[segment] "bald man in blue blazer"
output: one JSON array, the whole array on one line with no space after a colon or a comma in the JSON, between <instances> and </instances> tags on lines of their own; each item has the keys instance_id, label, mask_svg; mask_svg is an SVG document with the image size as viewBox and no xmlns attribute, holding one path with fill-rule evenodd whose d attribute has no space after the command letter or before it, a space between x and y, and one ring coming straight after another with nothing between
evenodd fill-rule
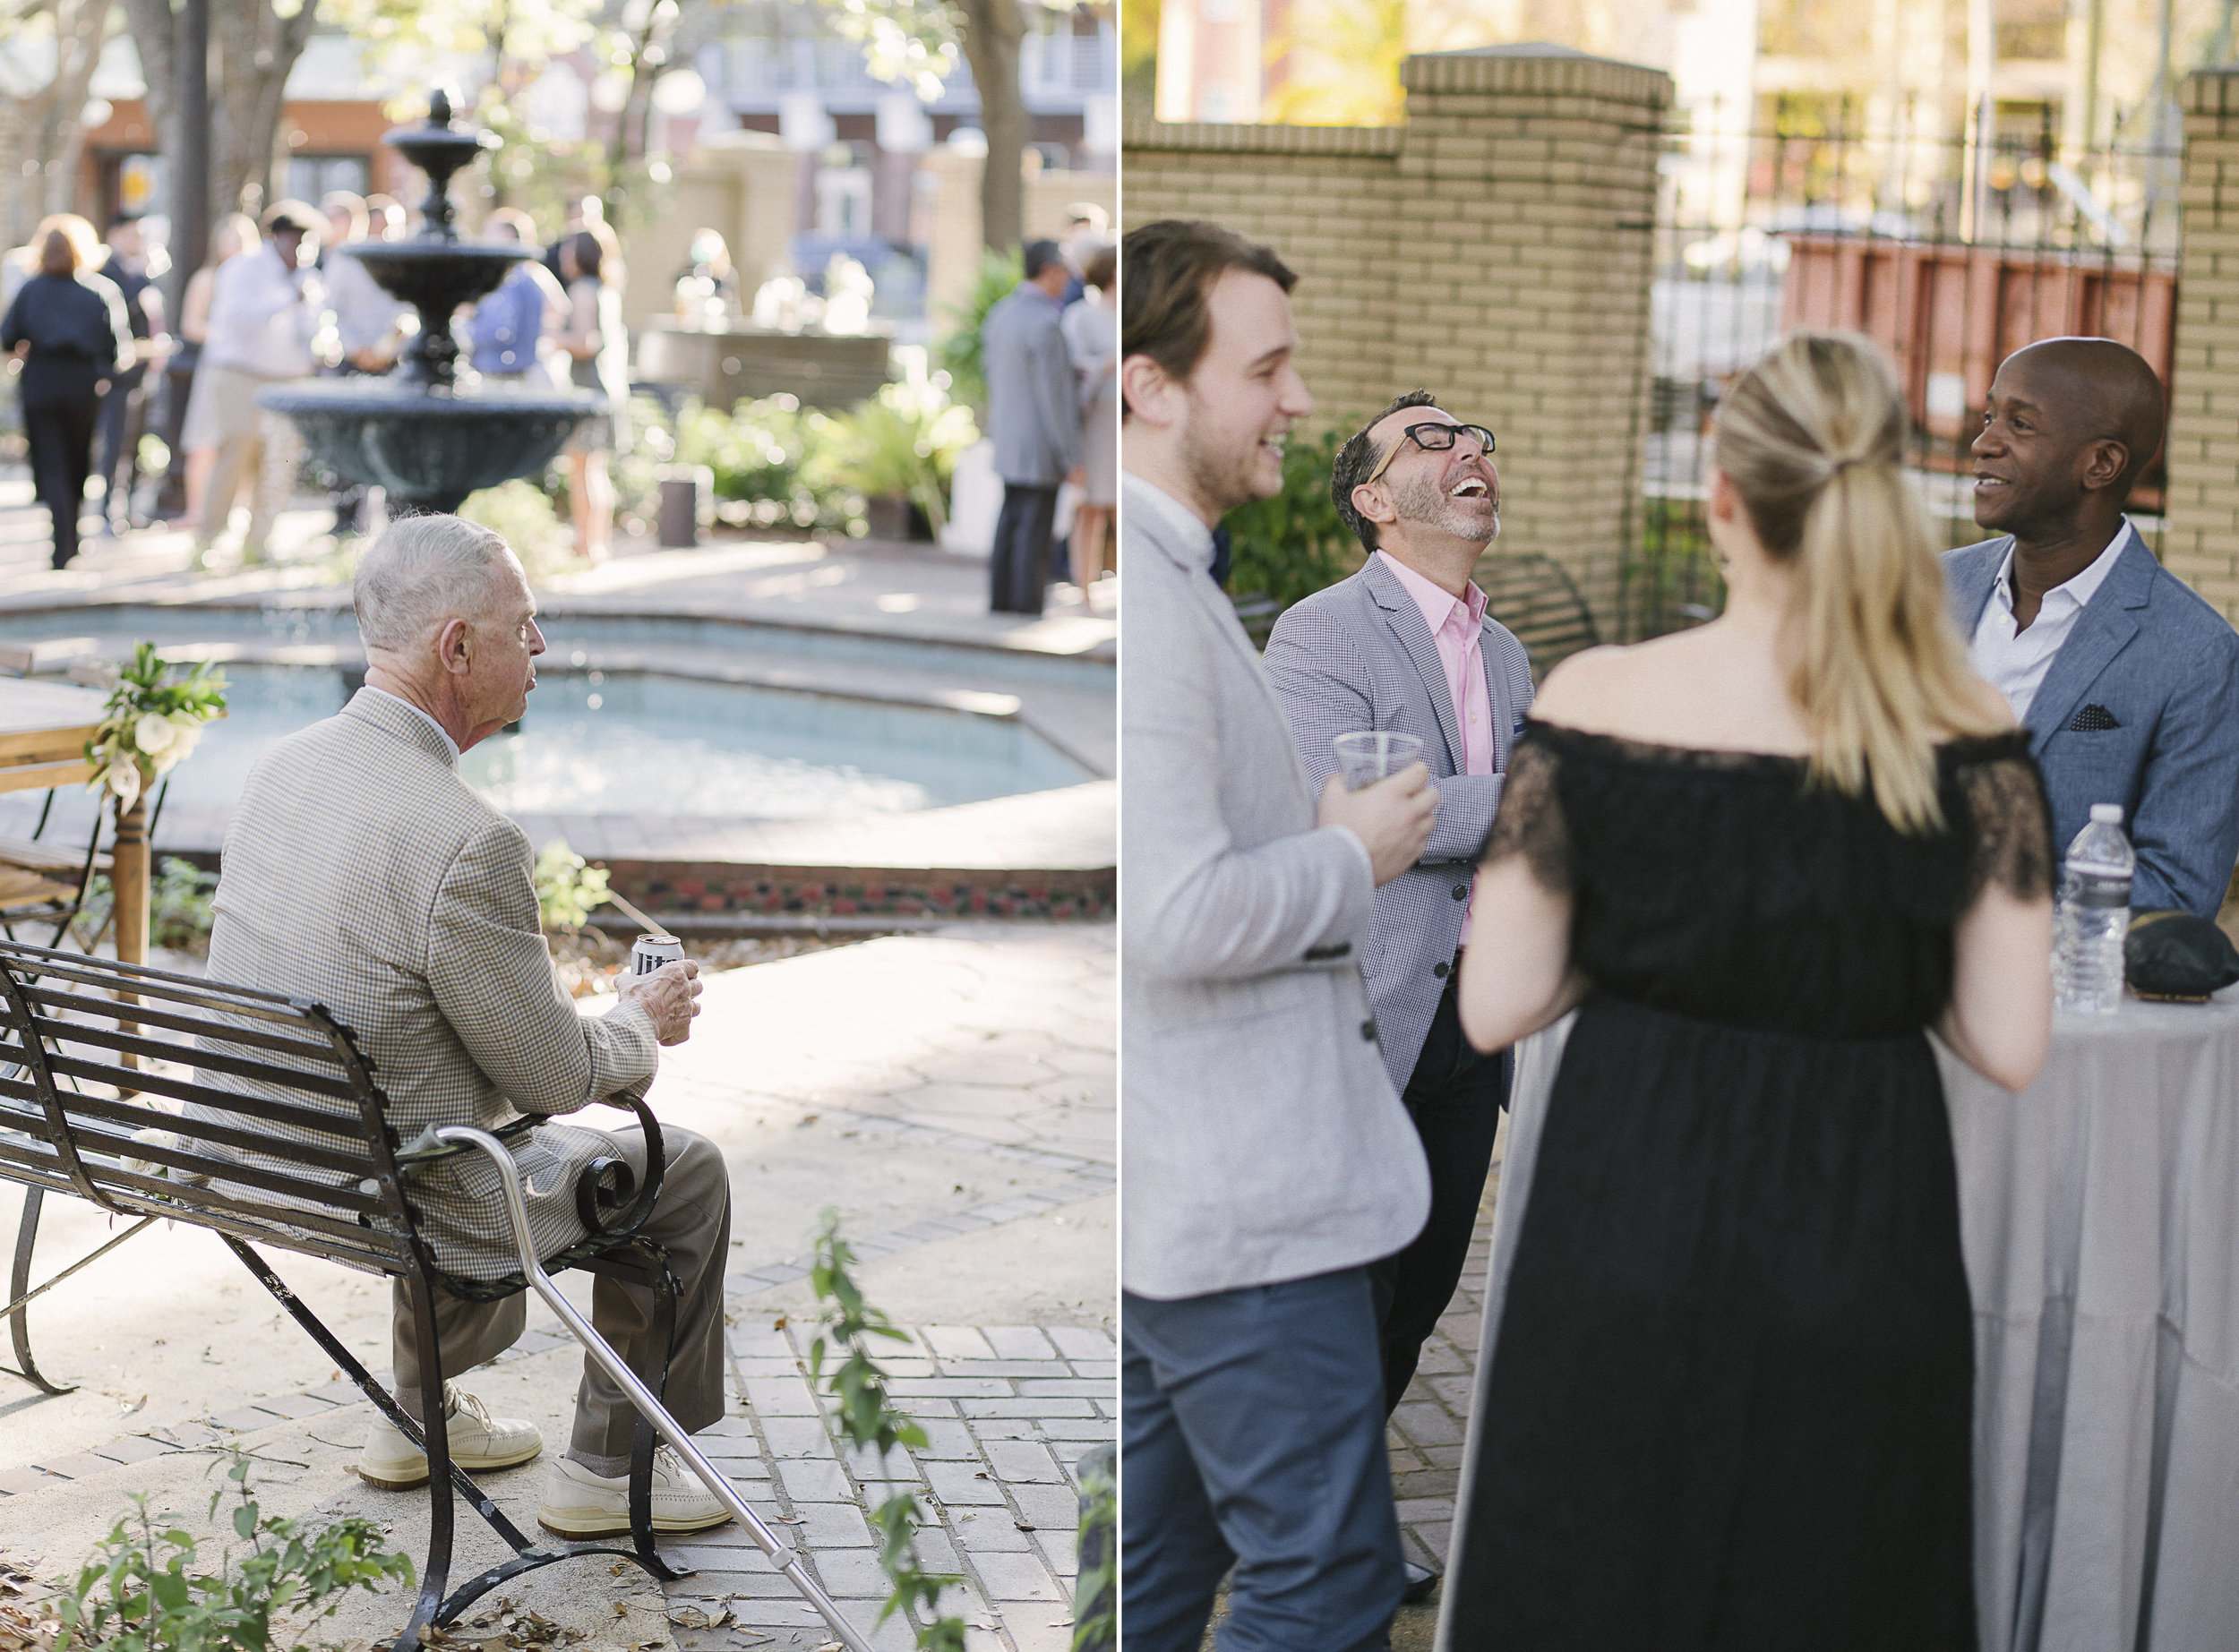
<instances>
[{"instance_id":1,"label":"bald man in blue blazer","mask_svg":"<svg viewBox=\"0 0 2239 1652\"><path fill-rule=\"evenodd\" d=\"M2213 918L2222 904L2239 852L2239 636L2226 620L2157 561L2122 509L2132 485L2161 446L2165 419L2163 389L2142 356L2111 339L2059 338L2026 347L2000 365L1976 442L1975 520L1998 536L1947 553L1943 560L1952 612L1977 671L2003 692L2030 737L2051 800L2056 855L2082 830L2093 803L2119 803L2138 856L2132 910L2179 908Z\"/></svg>"}]
</instances>

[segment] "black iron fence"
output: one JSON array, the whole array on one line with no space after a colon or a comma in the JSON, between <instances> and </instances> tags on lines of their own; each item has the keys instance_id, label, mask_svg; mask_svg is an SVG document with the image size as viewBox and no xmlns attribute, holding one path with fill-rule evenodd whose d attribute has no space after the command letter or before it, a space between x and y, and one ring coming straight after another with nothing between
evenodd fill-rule
<instances>
[{"instance_id":1,"label":"black iron fence","mask_svg":"<svg viewBox=\"0 0 2239 1652\"><path fill-rule=\"evenodd\" d=\"M2035 128L1951 135L1917 132L1906 110L1875 124L1863 107L1840 102L1801 118L1729 125L1720 107L1694 110L1668 138L1661 167L1643 484L1636 530L1620 567L1617 625L1626 637L1649 637L1710 618L1723 597L1703 526L1709 423L1724 385L1787 330L1802 326L1847 329L1874 337L1897 367L1912 411L1909 469L1937 529L1952 545L1972 542L1970 444L1996 364L2025 343L2070 333L2112 337L2138 348L2170 387L2176 304L2180 150L2123 138L2093 149L2064 142L2046 115ZM2132 514L2158 550L2163 478L2158 466L2132 493Z\"/></svg>"}]
</instances>

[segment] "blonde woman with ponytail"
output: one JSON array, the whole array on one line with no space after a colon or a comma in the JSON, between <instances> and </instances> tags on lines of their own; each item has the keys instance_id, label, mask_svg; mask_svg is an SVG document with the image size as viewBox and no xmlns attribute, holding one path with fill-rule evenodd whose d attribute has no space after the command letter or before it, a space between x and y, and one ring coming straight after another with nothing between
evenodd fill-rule
<instances>
[{"instance_id":1,"label":"blonde woman with ponytail","mask_svg":"<svg viewBox=\"0 0 2239 1652\"><path fill-rule=\"evenodd\" d=\"M1458 989L1463 1030L1480 1049L1498 1048L1576 1011L1543 1104L1520 1094L1511 1151L1530 1185L1480 1378L1440 1631L1442 1652L1582 1648L1952 1652L1977 1646L1971 1550L1972 1331L1948 1122L1929 1030L1978 1071L2015 1090L2035 1076L2049 1039L2050 847L2043 786L2000 694L1974 676L1947 615L1939 565L1901 466L1907 413L1892 373L1864 338L1795 335L1735 381L1719 407L1707 518L1729 584L1722 617L1685 634L1579 655L1549 675L1514 755L1475 889L1476 935Z\"/></svg>"}]
</instances>

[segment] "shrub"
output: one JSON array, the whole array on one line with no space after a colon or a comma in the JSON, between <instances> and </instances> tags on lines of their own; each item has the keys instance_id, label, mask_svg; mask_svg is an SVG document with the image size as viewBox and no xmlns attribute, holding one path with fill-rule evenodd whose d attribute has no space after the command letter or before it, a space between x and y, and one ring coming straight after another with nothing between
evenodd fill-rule
<instances>
[{"instance_id":1,"label":"shrub","mask_svg":"<svg viewBox=\"0 0 2239 1652\"><path fill-rule=\"evenodd\" d=\"M869 497L906 497L923 510L937 537L946 521L945 503L957 456L978 440L978 429L969 407L952 401L945 389L934 383L895 382L883 387L879 395L839 419L837 475L849 485Z\"/></svg>"},{"instance_id":2,"label":"shrub","mask_svg":"<svg viewBox=\"0 0 2239 1652\"><path fill-rule=\"evenodd\" d=\"M461 518L489 527L502 535L519 558L531 580L586 565L543 487L526 479L517 478L470 495L458 512Z\"/></svg>"},{"instance_id":3,"label":"shrub","mask_svg":"<svg viewBox=\"0 0 2239 1652\"><path fill-rule=\"evenodd\" d=\"M561 838L547 843L537 856L533 874L542 925L546 929L576 929L585 922L590 912L608 902L609 873L605 868L592 868Z\"/></svg>"},{"instance_id":4,"label":"shrub","mask_svg":"<svg viewBox=\"0 0 2239 1652\"><path fill-rule=\"evenodd\" d=\"M1023 249L1013 248L1004 252L985 251L973 286L962 304L944 306L944 312L953 329L937 342L934 353L937 366L948 374L954 398L973 408L983 421L988 399L982 359L981 330L989 311L1023 280Z\"/></svg>"},{"instance_id":5,"label":"shrub","mask_svg":"<svg viewBox=\"0 0 2239 1652\"><path fill-rule=\"evenodd\" d=\"M719 517L735 526L858 535L863 532L862 498L838 474L845 433L841 421L818 409L803 409L795 397L783 394L740 404L730 414L689 400L673 423L673 449L674 462L710 468Z\"/></svg>"},{"instance_id":6,"label":"shrub","mask_svg":"<svg viewBox=\"0 0 2239 1652\"><path fill-rule=\"evenodd\" d=\"M352 1515L322 1524L263 1514L248 1488L250 1458L236 1451L227 1475L237 1499L230 1526L248 1547L236 1564L229 1546L214 1570L201 1570L198 1540L184 1529L158 1530L143 1494L133 1496L136 1513L121 1517L73 1579L65 1583L56 1608L63 1627L56 1652L81 1647L112 1652L269 1652L276 1613L320 1619L333 1616L349 1589L377 1590L385 1579L411 1585L415 1571L408 1556L386 1550L379 1525ZM210 1500L213 1518L227 1492L221 1486Z\"/></svg>"},{"instance_id":7,"label":"shrub","mask_svg":"<svg viewBox=\"0 0 2239 1652\"><path fill-rule=\"evenodd\" d=\"M819 1328L810 1348L811 1382L838 1402L835 1419L845 1439L859 1451L875 1451L881 1461L896 1446L925 1448L929 1439L921 1426L890 1403L886 1374L868 1355L865 1338L908 1340L882 1311L868 1305L848 1271L855 1254L839 1235L836 1211L823 1212L811 1280L819 1305ZM922 1566L915 1535L924 1515L914 1493L905 1490L886 1499L870 1515L879 1536L879 1562L892 1588L878 1622L900 1614L919 1652L965 1652L965 1623L954 1615L936 1616L941 1593L964 1582L957 1576L927 1572ZM845 1356L826 1382L824 1366L828 1346Z\"/></svg>"},{"instance_id":8,"label":"shrub","mask_svg":"<svg viewBox=\"0 0 2239 1652\"><path fill-rule=\"evenodd\" d=\"M1345 437L1334 428L1310 441L1292 437L1283 453L1281 490L1274 496L1234 509L1223 520L1232 538L1230 590L1240 601L1260 596L1285 608L1347 575L1359 544L1329 496L1334 458Z\"/></svg>"}]
</instances>

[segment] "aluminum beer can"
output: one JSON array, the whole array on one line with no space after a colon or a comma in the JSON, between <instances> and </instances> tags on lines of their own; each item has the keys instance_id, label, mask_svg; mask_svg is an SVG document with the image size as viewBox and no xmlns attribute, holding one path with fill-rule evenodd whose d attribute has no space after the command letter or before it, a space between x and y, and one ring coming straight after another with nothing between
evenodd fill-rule
<instances>
[{"instance_id":1,"label":"aluminum beer can","mask_svg":"<svg viewBox=\"0 0 2239 1652\"><path fill-rule=\"evenodd\" d=\"M676 937L665 935L640 935L633 944L631 954L631 972L632 976L643 976L655 972L667 963L684 958L684 948Z\"/></svg>"}]
</instances>

